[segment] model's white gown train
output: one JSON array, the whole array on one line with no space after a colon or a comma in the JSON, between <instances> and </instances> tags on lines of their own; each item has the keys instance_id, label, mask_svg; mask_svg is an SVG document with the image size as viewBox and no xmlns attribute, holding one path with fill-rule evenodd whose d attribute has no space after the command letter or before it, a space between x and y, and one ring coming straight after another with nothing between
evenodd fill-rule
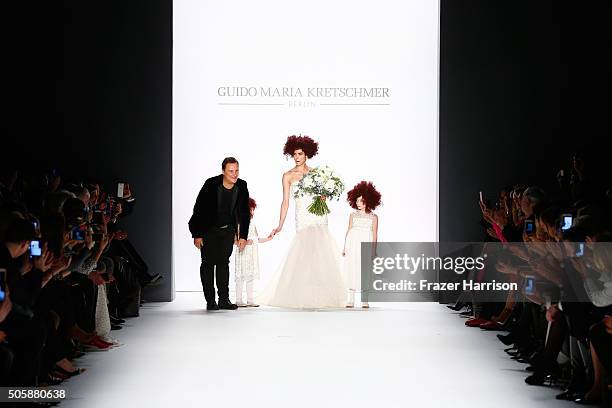
<instances>
[{"instance_id":1,"label":"model's white gown train","mask_svg":"<svg viewBox=\"0 0 612 408\"><path fill-rule=\"evenodd\" d=\"M308 212L307 208L312 202L312 196L303 196L295 199L296 234L291 243L285 258L271 281L258 297L256 302L266 305L291 308L336 308L345 306L346 288L340 269L340 251L327 226L327 216L317 216ZM298 183L291 183L291 194L292 196Z\"/></svg>"}]
</instances>

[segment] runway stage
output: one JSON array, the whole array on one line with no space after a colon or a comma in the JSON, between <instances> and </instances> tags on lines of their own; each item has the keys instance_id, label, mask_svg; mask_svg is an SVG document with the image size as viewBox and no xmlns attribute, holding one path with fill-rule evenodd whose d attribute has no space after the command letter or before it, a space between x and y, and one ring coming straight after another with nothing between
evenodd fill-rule
<instances>
[{"instance_id":1,"label":"runway stage","mask_svg":"<svg viewBox=\"0 0 612 408\"><path fill-rule=\"evenodd\" d=\"M559 390L546 387L530 387L524 384L525 366L509 359L493 333L465 327L464 321L442 305L426 303L414 303L397 305L377 304L370 310L295 311L271 308L252 308L233 311L205 312L202 293L180 292L174 302L146 304L141 311L141 317L129 320L123 330L111 332L124 346L105 352L90 353L76 362L79 366L88 367L88 371L64 383L70 397L60 407L200 407L292 407L478 407L558 407L561 403L553 398Z\"/></svg>"}]
</instances>

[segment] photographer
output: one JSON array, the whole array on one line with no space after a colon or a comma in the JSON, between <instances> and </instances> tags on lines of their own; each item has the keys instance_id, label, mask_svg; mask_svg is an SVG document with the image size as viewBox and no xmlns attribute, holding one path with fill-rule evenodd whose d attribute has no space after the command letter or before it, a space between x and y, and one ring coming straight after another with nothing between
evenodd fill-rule
<instances>
[{"instance_id":1,"label":"photographer","mask_svg":"<svg viewBox=\"0 0 612 408\"><path fill-rule=\"evenodd\" d=\"M73 361L85 350L108 350L117 344L110 337L110 331L120 329L125 320L110 315L107 288L114 288L116 302L125 302L126 293L116 291L115 269L116 261L109 250L115 242L127 239L127 234L119 230L116 224L125 211L132 211L134 200L129 186L125 182L122 197L115 197L103 191L98 183L72 182L62 185L62 179L56 170L49 174L26 174L15 172L2 179L9 181L0 186L0 267L2 299L0 305L0 385L48 385L57 384L84 371L76 367ZM133 260L140 257L131 246Z\"/></svg>"},{"instance_id":2,"label":"photographer","mask_svg":"<svg viewBox=\"0 0 612 408\"><path fill-rule=\"evenodd\" d=\"M33 309L38 295L42 289L44 276L51 266L53 255L44 247L41 254L32 262L24 258L29 249L31 241L37 238L36 231L32 223L26 220L18 213L3 214L2 227L3 235L0 239L0 269L6 270L6 286L10 292L12 306L10 311L0 324L3 340L13 356L13 360L10 377L14 385L31 386L36 385L41 361L41 355L46 339L46 334L44 321L34 315Z\"/></svg>"},{"instance_id":3,"label":"photographer","mask_svg":"<svg viewBox=\"0 0 612 408\"><path fill-rule=\"evenodd\" d=\"M485 329L508 330L509 334L499 334L498 339L511 348L505 350L515 360L528 364L527 371L532 373L524 380L530 385L543 385L546 381L567 383L566 389L555 398L591 404L602 402L606 374L612 366L612 318L612 274L612 260L610 246L612 223L612 208L609 195L599 193L605 189L590 178L589 164L584 155L574 155L570 161L570 169L557 173L558 192L547 193L542 188L519 185L503 189L496 205L492 206L481 197L480 208L488 240L503 243L503 254L496 262L495 269L510 280L520 282L524 289L514 296L509 295L501 316L505 318L502 322L498 316L489 317L496 304L475 302L472 306L476 316L469 325ZM491 272L487 271L476 279L492 279ZM460 310L467 305L458 301L451 309ZM569 363L560 365L566 357Z\"/></svg>"}]
</instances>

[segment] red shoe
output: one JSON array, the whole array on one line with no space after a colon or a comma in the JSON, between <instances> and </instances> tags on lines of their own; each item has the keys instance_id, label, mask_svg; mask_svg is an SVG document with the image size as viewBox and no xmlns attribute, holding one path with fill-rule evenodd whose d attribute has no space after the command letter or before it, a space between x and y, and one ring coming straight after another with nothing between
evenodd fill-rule
<instances>
[{"instance_id":1,"label":"red shoe","mask_svg":"<svg viewBox=\"0 0 612 408\"><path fill-rule=\"evenodd\" d=\"M487 321L487 322L482 324L479 326L481 329L488 330L500 330L500 326L499 323L492 321Z\"/></svg>"},{"instance_id":2,"label":"red shoe","mask_svg":"<svg viewBox=\"0 0 612 408\"><path fill-rule=\"evenodd\" d=\"M111 347L111 345L103 341L97 337L93 339L93 340L86 344L86 345L94 347L101 350L105 350Z\"/></svg>"},{"instance_id":3,"label":"red shoe","mask_svg":"<svg viewBox=\"0 0 612 408\"><path fill-rule=\"evenodd\" d=\"M488 322L488 320L481 318L477 317L466 321L465 324L466 326L471 327L480 327L480 325Z\"/></svg>"},{"instance_id":4,"label":"red shoe","mask_svg":"<svg viewBox=\"0 0 612 408\"><path fill-rule=\"evenodd\" d=\"M95 340L98 342L102 344L104 344L110 346L114 346L114 343L111 343L105 340L101 337L96 335Z\"/></svg>"}]
</instances>

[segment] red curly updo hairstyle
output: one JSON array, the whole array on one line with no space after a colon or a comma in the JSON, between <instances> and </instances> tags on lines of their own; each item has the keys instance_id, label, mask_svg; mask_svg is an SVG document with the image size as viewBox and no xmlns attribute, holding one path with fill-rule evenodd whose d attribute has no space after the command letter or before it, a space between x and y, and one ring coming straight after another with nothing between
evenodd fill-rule
<instances>
[{"instance_id":1,"label":"red curly updo hairstyle","mask_svg":"<svg viewBox=\"0 0 612 408\"><path fill-rule=\"evenodd\" d=\"M249 206L249 210L252 211L257 207L257 203L256 202L253 198L249 198L249 203L248 201ZM252 216L251 217L252 219Z\"/></svg>"},{"instance_id":2,"label":"red curly updo hairstyle","mask_svg":"<svg viewBox=\"0 0 612 408\"><path fill-rule=\"evenodd\" d=\"M381 204L381 195L376 189L372 182L362 181L354 186L347 194L347 200L350 206L355 209L358 209L356 203L358 198L361 196L365 203L366 207L366 212L372 211L376 208Z\"/></svg>"},{"instance_id":3,"label":"red curly updo hairstyle","mask_svg":"<svg viewBox=\"0 0 612 408\"><path fill-rule=\"evenodd\" d=\"M301 149L309 159L313 157L318 153L318 143L308 136L297 136L293 135L288 137L283 150L283 154L287 156L292 156L296 150Z\"/></svg>"}]
</instances>

